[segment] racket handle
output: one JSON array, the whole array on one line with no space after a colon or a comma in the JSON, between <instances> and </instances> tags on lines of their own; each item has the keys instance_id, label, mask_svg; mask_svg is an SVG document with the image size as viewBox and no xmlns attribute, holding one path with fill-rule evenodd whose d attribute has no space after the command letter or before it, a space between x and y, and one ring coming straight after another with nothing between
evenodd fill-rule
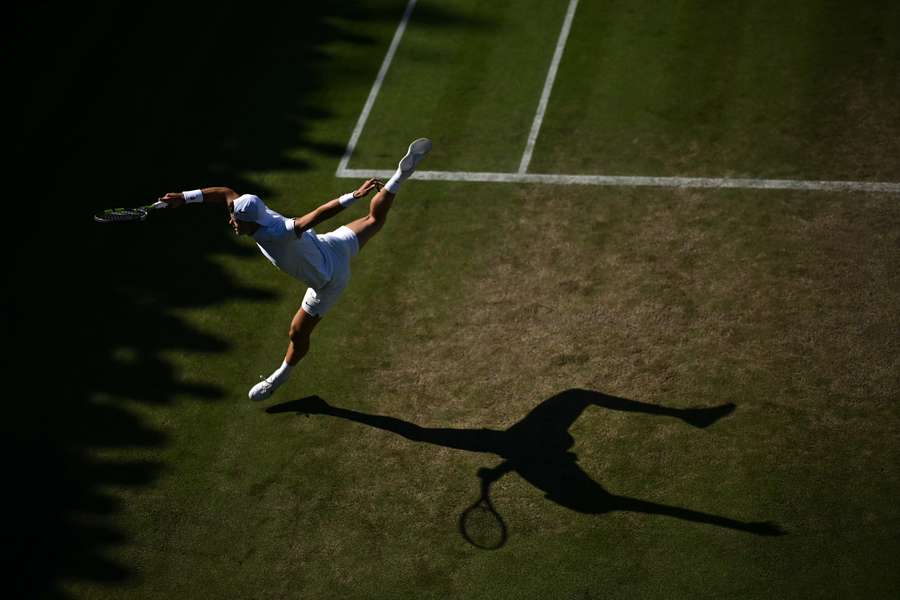
<instances>
[{"instance_id":1,"label":"racket handle","mask_svg":"<svg viewBox=\"0 0 900 600\"><path fill-rule=\"evenodd\" d=\"M156 209L158 209L163 208L167 206L167 203L160 200L151 205L151 208Z\"/></svg>"}]
</instances>

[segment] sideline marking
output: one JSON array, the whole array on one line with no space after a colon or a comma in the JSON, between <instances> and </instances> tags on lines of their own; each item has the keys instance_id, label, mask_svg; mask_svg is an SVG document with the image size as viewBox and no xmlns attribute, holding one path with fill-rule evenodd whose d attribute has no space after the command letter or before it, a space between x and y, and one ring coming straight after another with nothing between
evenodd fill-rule
<instances>
[{"instance_id":1,"label":"sideline marking","mask_svg":"<svg viewBox=\"0 0 900 600\"><path fill-rule=\"evenodd\" d=\"M390 45L365 104L350 138L346 149L337 169L337 177L345 170L368 118L369 114L380 91L382 84L407 25L417 0L409 0L403 16Z\"/></svg>"},{"instance_id":2,"label":"sideline marking","mask_svg":"<svg viewBox=\"0 0 900 600\"><path fill-rule=\"evenodd\" d=\"M571 27L578 0L570 0L570 2L562 27L540 99L538 107L528 138L525 150L519 166L518 173L522 174L526 173L531 160L533 151L542 123L552 89L557 73L558 68Z\"/></svg>"},{"instance_id":3,"label":"sideline marking","mask_svg":"<svg viewBox=\"0 0 900 600\"><path fill-rule=\"evenodd\" d=\"M886 182L770 179L735 178L671 177L580 175L511 173L453 171L416 171L410 179L434 181L490 182L499 183L532 183L636 187L698 188L795 190L828 191L854 191L888 193L900 193L900 183ZM344 178L366 178L375 177L388 178L394 174L394 170L344 169L335 175Z\"/></svg>"}]
</instances>

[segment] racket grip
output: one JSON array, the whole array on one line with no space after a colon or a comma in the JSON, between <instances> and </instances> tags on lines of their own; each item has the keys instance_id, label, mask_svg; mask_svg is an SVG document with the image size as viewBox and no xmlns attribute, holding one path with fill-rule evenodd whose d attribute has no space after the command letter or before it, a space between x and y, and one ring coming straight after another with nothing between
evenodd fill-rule
<instances>
[{"instance_id":1,"label":"racket grip","mask_svg":"<svg viewBox=\"0 0 900 600\"><path fill-rule=\"evenodd\" d=\"M164 202L160 200L151 205L151 208L156 209L158 209L163 208L167 206L167 203Z\"/></svg>"}]
</instances>

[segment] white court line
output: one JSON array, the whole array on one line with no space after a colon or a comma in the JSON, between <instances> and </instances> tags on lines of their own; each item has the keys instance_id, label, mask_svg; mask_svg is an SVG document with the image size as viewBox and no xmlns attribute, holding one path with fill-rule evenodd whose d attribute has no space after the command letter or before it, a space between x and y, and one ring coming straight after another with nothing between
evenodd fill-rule
<instances>
[{"instance_id":1,"label":"white court line","mask_svg":"<svg viewBox=\"0 0 900 600\"><path fill-rule=\"evenodd\" d=\"M549 100L550 95L556 76L558 68L571 27L577 5L579 0L570 0L569 6L562 27L540 99L538 107L528 138L525 150L519 166L518 173L522 174L526 173L531 160L533 151Z\"/></svg>"},{"instance_id":2,"label":"white court line","mask_svg":"<svg viewBox=\"0 0 900 600\"><path fill-rule=\"evenodd\" d=\"M524 170L520 164L520 173L508 173L455 171L416 171L412 179L432 181L489 182L500 183L538 183L562 185L583 185L639 187L807 190L820 191L855 191L889 193L900 193L900 183L886 182L778 180L768 179L621 176L545 174L530 174L524 172L530 160L530 151L527 147L528 160L523 156ZM393 175L394 170L348 169L347 166L376 99L417 0L409 0L406 9L373 85L335 174L338 178L360 178L379 177L388 178ZM546 104L578 0L571 0L552 64L541 103L546 109ZM538 118L529 139L529 148L533 149L540 123ZM539 106L539 114L544 114Z\"/></svg>"},{"instance_id":3,"label":"white court line","mask_svg":"<svg viewBox=\"0 0 900 600\"><path fill-rule=\"evenodd\" d=\"M764 179L742 178L660 177L585 175L542 174L452 171L417 171L411 179L434 181L487 182L498 183L542 183L547 184L640 187L692 188L749 189L834 191L853 191L891 193L900 193L900 183L886 182ZM337 174L338 177L351 178L390 177L394 170L345 169Z\"/></svg>"},{"instance_id":4,"label":"white court line","mask_svg":"<svg viewBox=\"0 0 900 600\"><path fill-rule=\"evenodd\" d=\"M418 0L409 0L403 16L393 38L359 118L337 169L337 175L344 171L349 163L350 158L360 137L383 82L417 1Z\"/></svg>"}]
</instances>

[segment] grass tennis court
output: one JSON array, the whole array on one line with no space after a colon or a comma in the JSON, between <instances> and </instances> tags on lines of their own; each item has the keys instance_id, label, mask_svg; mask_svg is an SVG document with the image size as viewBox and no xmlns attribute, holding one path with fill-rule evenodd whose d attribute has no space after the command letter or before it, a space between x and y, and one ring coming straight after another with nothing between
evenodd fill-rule
<instances>
[{"instance_id":1,"label":"grass tennis court","mask_svg":"<svg viewBox=\"0 0 900 600\"><path fill-rule=\"evenodd\" d=\"M284 388L262 405L247 401L247 389L279 362L304 288L266 263L250 240L232 236L222 214L203 206L164 212L135 227L95 227L89 216L100 207L145 203L168 191L223 184L259 195L284 215L299 215L359 184L335 173L406 7L405 0L368 0L312 7L223 4L214 14L183 6L123 8L109 2L68 9L49 27L35 10L19 14L20 72L27 89L18 148L39 224L13 232L4 304L14 386L5 416L10 498L9 558L17 592L60 598L889 598L897 596L900 388L900 194L813 190L710 189L415 180L403 184L386 227L354 261L351 286L313 335L313 347ZM573 19L528 172L542 174L774 179L900 183L899 8L890 2L633 2L580 0ZM393 169L411 139L428 135L435 146L422 168L436 171L516 173L570 2L418 1L348 164L351 169ZM489 499L496 514L467 530L460 517L479 500L484 470L494 474ZM730 404L735 411L704 428L691 410ZM183 32L236 43L176 44ZM321 231L365 213L361 202ZM55 44L30 42L38 30Z\"/></svg>"}]
</instances>

